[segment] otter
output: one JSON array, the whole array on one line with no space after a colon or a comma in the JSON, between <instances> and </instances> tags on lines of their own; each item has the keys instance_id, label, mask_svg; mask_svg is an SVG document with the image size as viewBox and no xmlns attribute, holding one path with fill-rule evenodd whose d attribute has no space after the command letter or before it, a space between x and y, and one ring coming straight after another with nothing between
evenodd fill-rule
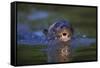
<instances>
[{"instance_id":1,"label":"otter","mask_svg":"<svg viewBox=\"0 0 100 68\"><path fill-rule=\"evenodd\" d=\"M47 50L48 58L48 63L52 63L63 62L67 62L71 60L70 56L71 58L71 54L70 43L73 33L72 25L67 21L65 20L60 20L55 22L48 28L50 29L46 30L45 28L44 32L47 38L48 42L48 49L47 47L48 51Z\"/></svg>"}]
</instances>

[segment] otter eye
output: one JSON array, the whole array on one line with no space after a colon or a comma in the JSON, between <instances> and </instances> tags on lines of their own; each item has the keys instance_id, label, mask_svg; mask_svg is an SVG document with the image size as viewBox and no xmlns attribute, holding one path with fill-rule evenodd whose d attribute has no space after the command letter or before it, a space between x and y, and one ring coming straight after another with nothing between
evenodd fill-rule
<instances>
[{"instance_id":1,"label":"otter eye","mask_svg":"<svg viewBox=\"0 0 100 68\"><path fill-rule=\"evenodd\" d=\"M66 36L67 34L68 33L63 33L63 36Z\"/></svg>"}]
</instances>

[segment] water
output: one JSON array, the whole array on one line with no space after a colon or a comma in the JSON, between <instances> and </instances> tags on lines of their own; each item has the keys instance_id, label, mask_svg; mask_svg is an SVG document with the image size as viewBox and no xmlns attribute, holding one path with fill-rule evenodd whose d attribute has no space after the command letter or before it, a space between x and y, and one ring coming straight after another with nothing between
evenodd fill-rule
<instances>
[{"instance_id":1,"label":"water","mask_svg":"<svg viewBox=\"0 0 100 68\"><path fill-rule=\"evenodd\" d=\"M45 34L44 36L43 32L39 31L35 32L32 32L28 34L27 33L27 37L23 39L20 39L16 42L18 42L18 44L33 45L33 46L36 45L40 44L45 45L47 45L48 41L46 39ZM88 46L94 43L96 43L96 39L95 38L81 37L77 37L71 40L71 45L74 49L75 48L79 46ZM25 37L25 35L22 36Z\"/></svg>"}]
</instances>

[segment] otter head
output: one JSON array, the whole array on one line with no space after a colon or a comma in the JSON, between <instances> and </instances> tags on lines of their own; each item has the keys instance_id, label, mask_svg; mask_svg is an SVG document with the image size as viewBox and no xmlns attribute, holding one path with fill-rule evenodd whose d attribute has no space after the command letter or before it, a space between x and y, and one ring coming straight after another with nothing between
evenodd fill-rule
<instances>
[{"instance_id":1,"label":"otter head","mask_svg":"<svg viewBox=\"0 0 100 68\"><path fill-rule=\"evenodd\" d=\"M72 32L70 28L62 27L64 28L60 28L56 33L56 36L59 41L66 42L71 40L72 36Z\"/></svg>"},{"instance_id":2,"label":"otter head","mask_svg":"<svg viewBox=\"0 0 100 68\"><path fill-rule=\"evenodd\" d=\"M62 42L67 42L71 40L73 34L73 30L71 25L70 25L68 21L64 20L59 20L61 21L57 21L50 26L47 33L47 29L46 31L45 29L46 32L45 32L48 37L54 40L54 39L57 40L61 41Z\"/></svg>"}]
</instances>

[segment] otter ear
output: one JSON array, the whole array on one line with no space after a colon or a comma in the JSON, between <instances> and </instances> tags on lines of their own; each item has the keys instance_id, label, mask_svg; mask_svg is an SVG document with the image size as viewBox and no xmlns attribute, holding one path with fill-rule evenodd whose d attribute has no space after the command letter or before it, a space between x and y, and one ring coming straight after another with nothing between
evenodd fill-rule
<instances>
[{"instance_id":1,"label":"otter ear","mask_svg":"<svg viewBox=\"0 0 100 68\"><path fill-rule=\"evenodd\" d=\"M45 29L44 28L43 32L47 37L48 32L48 31L49 30Z\"/></svg>"}]
</instances>

